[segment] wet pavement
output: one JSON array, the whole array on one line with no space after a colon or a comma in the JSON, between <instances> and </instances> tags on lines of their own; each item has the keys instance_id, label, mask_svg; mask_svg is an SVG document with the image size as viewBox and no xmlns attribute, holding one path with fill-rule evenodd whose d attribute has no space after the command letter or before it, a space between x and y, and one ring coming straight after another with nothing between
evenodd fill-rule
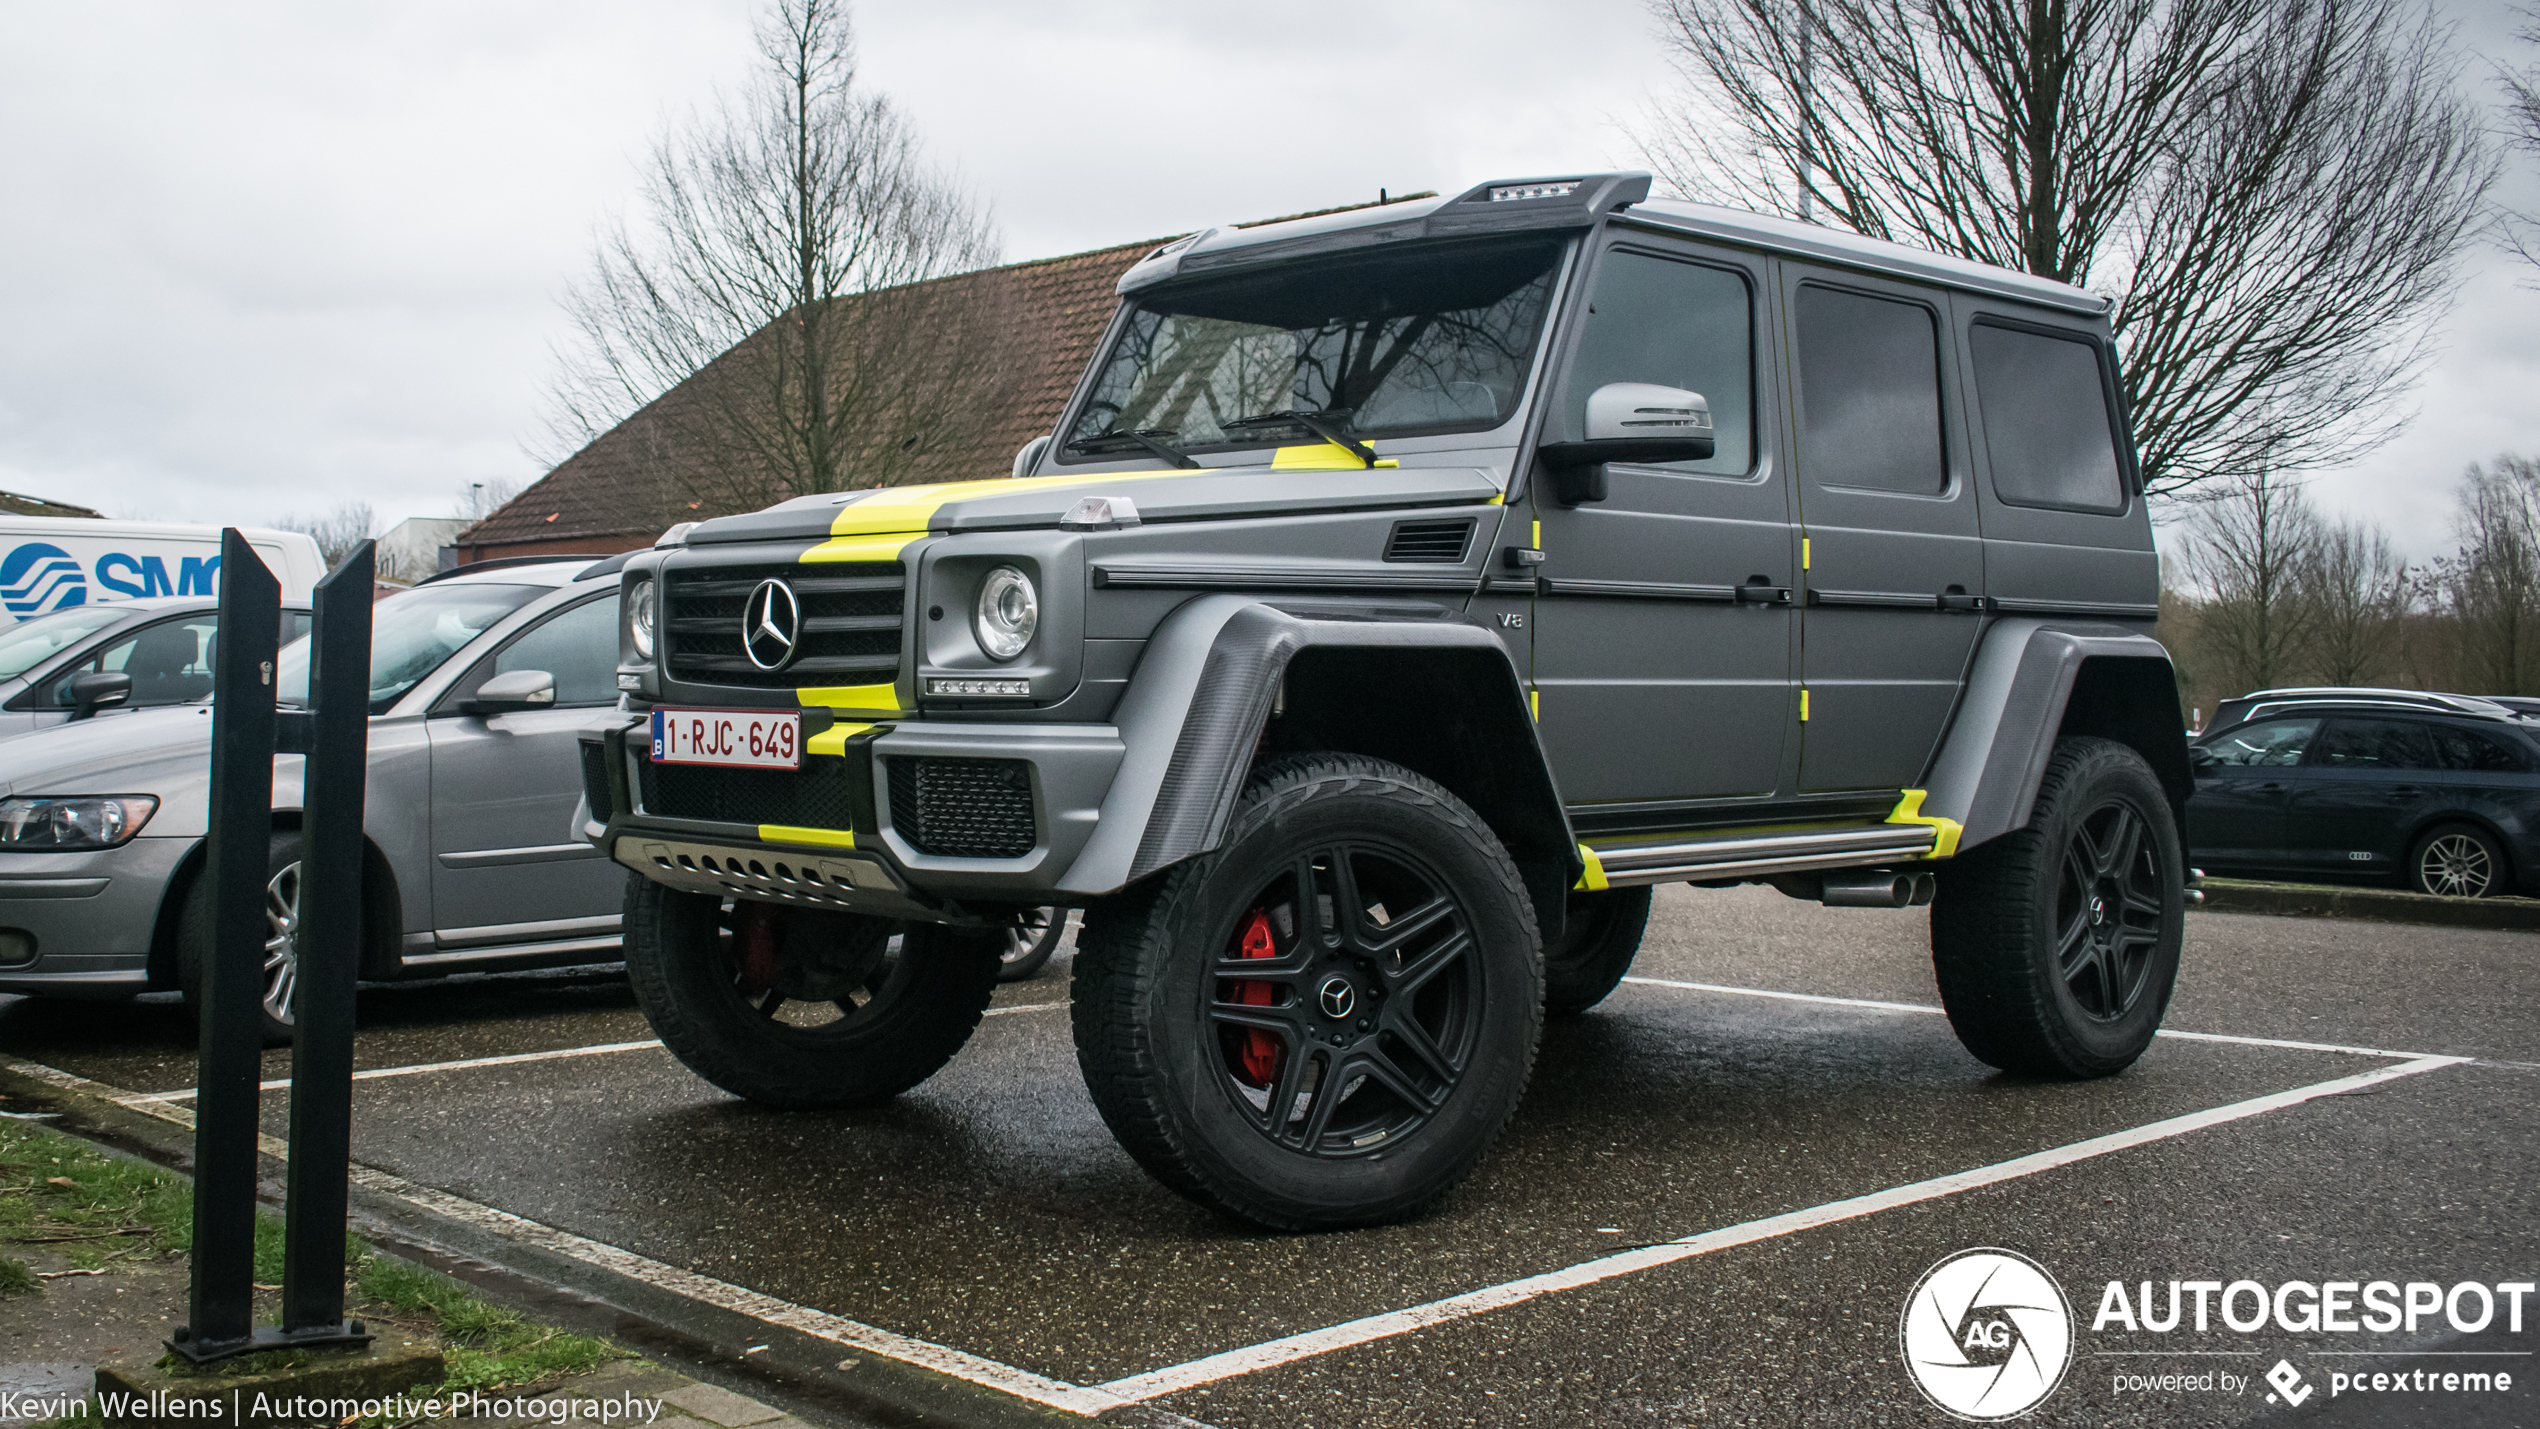
<instances>
[{"instance_id":1,"label":"wet pavement","mask_svg":"<svg viewBox=\"0 0 2540 1429\"><path fill-rule=\"evenodd\" d=\"M951 1067L886 1110L849 1113L770 1113L723 1096L655 1047L377 1078L356 1084L355 1157L397 1176L769 1296L1077 1384L1096 1384L1572 1266L1620 1251L1841 1201L2394 1065L2394 1057L2166 1037L2128 1074L2080 1085L2003 1078L1966 1056L1939 1015L1718 991L1720 987L1923 1005L1936 1003L1920 911L1825 910L1765 891L1667 888L1631 982L1595 1012L1550 1026L1524 1106L1474 1179L1412 1224L1329 1236L1264 1236L1225 1224L1156 1186L1113 1144L1080 1086L1067 1030L1065 953L1039 980L999 990L998 1008ZM1154 1405L1213 1425L1948 1422L1920 1398L1898 1362L1898 1317L1923 1271L1968 1246L2003 1246L2035 1258L2060 1280L2077 1319L2075 1367L2034 1423L2249 1423L2283 1415L2258 1376L2276 1361L2361 1344L2356 1336L2091 1333L2100 1288L2111 1279L2519 1281L2539 1278L2540 935L2196 914L2171 1030L2478 1058L2039 1171L1226 1377L1194 1377ZM365 990L357 1065L372 1070L643 1041L650 1032L614 973L578 970ZM181 1091L191 1079L191 1038L179 1010L156 999L118 1008L0 1001L0 1051L135 1092ZM2149 1346L2218 1356L2253 1387L2238 1395L2117 1396L2106 1372ZM2302 1411L2337 1421L2391 1406L2322 1395ZM2460 1423L2469 1408L2447 1402L2429 1417L2368 1422ZM267 1131L284 1134L287 1094L271 1093ZM2530 1333L2473 1347L2528 1352Z\"/></svg>"}]
</instances>

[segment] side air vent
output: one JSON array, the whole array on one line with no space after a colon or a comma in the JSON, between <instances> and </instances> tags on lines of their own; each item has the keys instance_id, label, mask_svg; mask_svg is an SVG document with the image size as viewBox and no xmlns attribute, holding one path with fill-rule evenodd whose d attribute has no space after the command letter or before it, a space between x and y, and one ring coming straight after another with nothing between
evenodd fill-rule
<instances>
[{"instance_id":1,"label":"side air vent","mask_svg":"<svg viewBox=\"0 0 2540 1429\"><path fill-rule=\"evenodd\" d=\"M1438 563L1461 563L1465 558L1475 526L1471 518L1453 520L1399 521L1392 527L1382 558L1388 562Z\"/></svg>"}]
</instances>

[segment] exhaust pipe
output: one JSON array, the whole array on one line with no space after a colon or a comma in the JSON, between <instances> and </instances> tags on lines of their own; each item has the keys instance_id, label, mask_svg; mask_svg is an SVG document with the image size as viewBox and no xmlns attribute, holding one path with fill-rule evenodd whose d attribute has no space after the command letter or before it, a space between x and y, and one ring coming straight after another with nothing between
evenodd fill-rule
<instances>
[{"instance_id":1,"label":"exhaust pipe","mask_svg":"<svg viewBox=\"0 0 2540 1429\"><path fill-rule=\"evenodd\" d=\"M1826 874L1822 882L1819 900L1827 906L1897 908L1929 904L1935 890L1933 876L1926 872L1889 873L1878 872L1861 874Z\"/></svg>"}]
</instances>

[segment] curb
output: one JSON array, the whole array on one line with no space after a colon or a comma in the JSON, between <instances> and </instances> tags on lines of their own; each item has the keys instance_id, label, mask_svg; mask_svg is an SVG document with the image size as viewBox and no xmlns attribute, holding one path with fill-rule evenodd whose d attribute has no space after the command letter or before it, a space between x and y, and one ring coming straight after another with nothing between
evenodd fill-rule
<instances>
[{"instance_id":1,"label":"curb","mask_svg":"<svg viewBox=\"0 0 2540 1429\"><path fill-rule=\"evenodd\" d=\"M2208 877L2203 881L2201 911L2339 919L2475 929L2540 932L2540 899L2509 897L2474 899L2441 897L2383 888L2267 882Z\"/></svg>"}]
</instances>

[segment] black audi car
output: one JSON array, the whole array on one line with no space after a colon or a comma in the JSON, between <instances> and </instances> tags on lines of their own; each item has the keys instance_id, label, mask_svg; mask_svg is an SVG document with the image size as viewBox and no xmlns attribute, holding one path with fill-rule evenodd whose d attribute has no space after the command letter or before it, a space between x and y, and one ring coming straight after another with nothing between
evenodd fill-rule
<instances>
[{"instance_id":1,"label":"black audi car","mask_svg":"<svg viewBox=\"0 0 2540 1429\"><path fill-rule=\"evenodd\" d=\"M2190 746L2196 786L2188 807L2189 862L2218 873L2311 880L2399 883L2429 894L2469 897L2540 892L2540 721L2497 701L2473 697L2381 690L2270 690L2225 703L2215 726Z\"/></svg>"}]
</instances>

